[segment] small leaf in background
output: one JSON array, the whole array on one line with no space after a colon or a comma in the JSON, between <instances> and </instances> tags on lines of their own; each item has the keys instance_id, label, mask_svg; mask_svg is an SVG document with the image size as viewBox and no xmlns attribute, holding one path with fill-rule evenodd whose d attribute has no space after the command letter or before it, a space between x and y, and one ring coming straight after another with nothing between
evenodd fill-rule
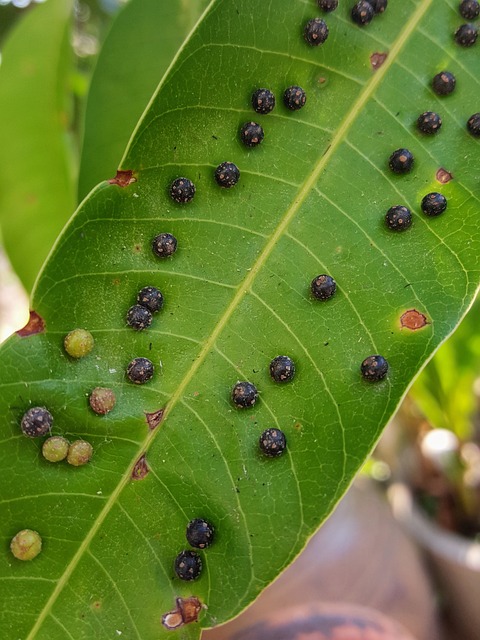
<instances>
[{"instance_id":1,"label":"small leaf in background","mask_svg":"<svg viewBox=\"0 0 480 640\"><path fill-rule=\"evenodd\" d=\"M2 62L0 68L0 111L2 115L0 123L0 223L4 246L13 267L26 289L30 291L38 272L60 231L69 217L75 204L74 175L75 171L69 134L70 108L68 101L68 85L71 56L69 45L72 1L68 0L49 0L44 4L36 5L23 16L10 33L2 50Z\"/></svg>"},{"instance_id":2,"label":"small leaf in background","mask_svg":"<svg viewBox=\"0 0 480 640\"><path fill-rule=\"evenodd\" d=\"M346 2L328 18L329 37L321 47L310 47L303 37L304 25L317 14L316 2L281 0L274 2L216 0L173 64L137 126L115 180L96 186L60 237L38 281L31 301L42 331L26 337L14 336L0 349L2 499L7 506L0 530L5 541L27 527L42 536L42 553L30 563L14 562L6 550L0 557L0 575L8 586L7 617L0 617L0 633L8 640L125 638L168 639L179 623L178 638L198 638L201 628L215 626L240 612L292 561L333 508L372 449L417 372L464 316L478 287L480 246L478 185L479 169L478 141L466 131L466 120L478 110L478 50L460 48L452 39L459 17L448 0L407 0L391 4L364 29L352 23ZM53 415L52 434L92 445L92 460L79 468L42 459L40 438L27 438L20 433L21 418L31 407L44 407ZM162 293L163 307L138 331L126 323L143 287L154 287ZM216 535L210 547L191 551L186 536L187 524L197 518L211 523ZM91 332L95 348L83 358L73 359L64 351L64 337L75 328ZM457 90L446 99L431 90L432 77L447 65L457 78ZM426 217L419 207L424 195L438 189L448 199L448 211L437 217ZM110 413L99 415L89 408L89 397L96 387L113 390L116 402ZM393 206L408 207L413 222L407 231L387 229L384 215ZM441 132L425 138L414 124L426 110L439 111L443 120ZM270 374L271 361L285 355L295 363L295 378L281 385ZM252 93L266 87L278 98L273 112L259 115L252 109ZM415 159L409 173L392 173L388 160L397 149L408 149ZM214 172L225 161L237 165L241 178L230 188L221 188ZM240 129L254 120L265 134L260 145L246 147L239 138ZM153 252L153 240L166 233L174 235L176 251L164 258ZM282 102L287 88L300 87L308 97L300 110ZM387 375L361 377L360 366L368 357L369 366L388 363ZM238 382L250 383L248 402L236 407L231 394ZM267 429L272 441L281 442L281 456L259 445ZM329 295L312 296L311 282L329 283Z\"/></svg>"},{"instance_id":3,"label":"small leaf in background","mask_svg":"<svg viewBox=\"0 0 480 640\"><path fill-rule=\"evenodd\" d=\"M155 0L131 0L116 18L100 52L90 86L85 115L85 128L78 186L78 201L82 200L95 185L114 176L120 160L135 126L158 83L184 39L207 4L208 0L173 0L166 2Z\"/></svg>"}]
</instances>

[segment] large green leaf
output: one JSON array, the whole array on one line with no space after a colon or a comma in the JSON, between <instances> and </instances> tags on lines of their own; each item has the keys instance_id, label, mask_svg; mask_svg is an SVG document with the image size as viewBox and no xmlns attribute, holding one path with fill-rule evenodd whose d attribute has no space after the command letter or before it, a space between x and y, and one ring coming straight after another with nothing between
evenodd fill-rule
<instances>
[{"instance_id":1,"label":"large green leaf","mask_svg":"<svg viewBox=\"0 0 480 640\"><path fill-rule=\"evenodd\" d=\"M466 132L465 121L479 108L478 49L459 49L451 37L459 21L454 0L406 0L394 3L366 29L351 24L346 3L328 17L330 36L322 48L308 48L302 37L302 24L316 13L315 2L284 0L272 2L217 0L177 58L137 128L121 165L124 185L131 170L137 180L125 187L104 182L92 192L61 236L38 281L31 305L47 324L44 332L11 338L2 348L1 386L4 551L0 564L5 605L0 626L4 639L109 638L116 635L144 640L173 636L161 626L160 615L174 608L174 597L195 595L207 606L198 625L185 626L172 637L196 638L200 627L214 626L241 611L296 555L342 495L421 366L463 317L477 289L480 248L478 222L479 143ZM46 405L55 417L54 432L87 438L96 448L90 465L75 469L42 461L39 444L20 435L19 420L29 405ZM201 554L205 571L196 583L183 583L173 576L173 559L186 545L184 534L188 520L201 515L216 525L216 542ZM238 142L238 127L254 116L249 103L253 88L268 85L279 98L275 112L261 118L266 140L251 151ZM165 307L150 329L138 334L125 326L125 315L139 288L150 283L165 293ZM6 543L18 529L36 528L45 539L42 554L28 564L11 558ZM95 335L95 352L81 361L70 361L61 348L64 334L80 325ZM257 452L259 434L274 425L286 431L289 451L278 459L263 459ZM390 363L389 377L376 385L361 380L358 365L367 355L382 353ZM254 409L234 410L229 393L237 379L250 379L262 393ZM151 358L157 369L153 381L140 387L125 381L126 363L138 355ZM95 385L114 387L118 406L102 418L89 411L86 396ZM389 232L382 223L387 207L403 203L414 210L414 226L404 233ZM268 377L269 360L280 353L295 359L298 373L292 383L278 386ZM194 179L198 190L193 202L183 207L170 201L167 185L180 174ZM309 281L318 273L330 273L338 283L336 298L324 303L310 299ZM418 213L423 194L439 188L450 200L447 212L435 220ZM235 160L243 174L236 188L222 192L212 178L216 164ZM391 151L406 145L415 155L415 168L408 176L391 175L386 166ZM151 239L162 231L176 234L180 246L174 258L159 262L151 252ZM437 98L429 87L432 76L446 66L458 76L457 91L444 100ZM434 108L443 115L443 128L434 138L419 136L413 124L420 112ZM295 83L305 88L309 99L301 112L288 112L280 102L284 88ZM411 308L426 316L428 324L416 331L400 327L400 316ZM160 425L149 430L145 414L162 409ZM454 174L451 181L440 186L435 177L440 166ZM388 52L388 58L374 71L369 56Z\"/></svg>"},{"instance_id":2,"label":"large green leaf","mask_svg":"<svg viewBox=\"0 0 480 640\"><path fill-rule=\"evenodd\" d=\"M128 142L132 130L140 117L160 78L166 70L184 39L207 4L207 0L171 0L167 2L156 0L131 0L117 17L101 50L92 79L85 114L85 128L78 186L79 202L83 199L97 183L113 176L121 156Z\"/></svg>"},{"instance_id":3,"label":"large green leaf","mask_svg":"<svg viewBox=\"0 0 480 640\"><path fill-rule=\"evenodd\" d=\"M69 64L71 60L69 43L72 0L49 0L45 5L36 7L20 20L9 36L2 51L2 63L0 69L0 187L0 223L5 247L14 268L27 290L31 290L36 276L55 240L75 206L74 171L68 131L70 119L68 99Z\"/></svg>"}]
</instances>

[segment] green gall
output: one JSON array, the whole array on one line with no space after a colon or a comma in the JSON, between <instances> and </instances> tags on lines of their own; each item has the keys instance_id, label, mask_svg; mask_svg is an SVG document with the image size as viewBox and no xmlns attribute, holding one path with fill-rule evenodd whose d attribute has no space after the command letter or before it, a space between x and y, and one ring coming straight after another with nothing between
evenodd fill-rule
<instances>
[{"instance_id":1,"label":"green gall","mask_svg":"<svg viewBox=\"0 0 480 640\"><path fill-rule=\"evenodd\" d=\"M68 333L64 340L64 347L67 354L76 359L81 358L87 355L92 351L94 344L94 339L92 335L89 331L82 329L75 329Z\"/></svg>"},{"instance_id":2,"label":"green gall","mask_svg":"<svg viewBox=\"0 0 480 640\"><path fill-rule=\"evenodd\" d=\"M93 448L90 443L83 440L78 440L73 442L70 446L68 450L67 458L67 462L73 466L81 466L87 464L90 460L93 454Z\"/></svg>"},{"instance_id":3,"label":"green gall","mask_svg":"<svg viewBox=\"0 0 480 640\"><path fill-rule=\"evenodd\" d=\"M45 459L51 462L58 462L63 460L67 457L69 446L69 442L64 438L60 436L54 436L47 439L43 444L42 449L42 453Z\"/></svg>"},{"instance_id":4,"label":"green gall","mask_svg":"<svg viewBox=\"0 0 480 640\"><path fill-rule=\"evenodd\" d=\"M104 415L112 411L116 403L116 396L112 389L97 387L92 392L89 398L89 402L90 406L95 413L102 415Z\"/></svg>"},{"instance_id":5,"label":"green gall","mask_svg":"<svg viewBox=\"0 0 480 640\"><path fill-rule=\"evenodd\" d=\"M28 529L24 529L17 533L12 539L10 545L10 549L15 558L24 561L32 560L39 554L42 548L42 539L38 532Z\"/></svg>"}]
</instances>

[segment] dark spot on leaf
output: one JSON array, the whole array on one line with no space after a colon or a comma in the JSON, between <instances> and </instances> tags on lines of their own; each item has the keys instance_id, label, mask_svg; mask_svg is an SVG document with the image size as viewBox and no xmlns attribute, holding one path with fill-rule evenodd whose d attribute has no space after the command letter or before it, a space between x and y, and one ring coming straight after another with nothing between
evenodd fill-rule
<instances>
[{"instance_id":1,"label":"dark spot on leaf","mask_svg":"<svg viewBox=\"0 0 480 640\"><path fill-rule=\"evenodd\" d=\"M94 601L91 606L93 610L99 611L102 607L102 605L101 601L96 600L98 601Z\"/></svg>"},{"instance_id":2,"label":"dark spot on leaf","mask_svg":"<svg viewBox=\"0 0 480 640\"><path fill-rule=\"evenodd\" d=\"M437 181L442 184L445 184L449 182L453 179L453 174L449 172L445 169L441 167L437 170L437 171L435 176Z\"/></svg>"},{"instance_id":3,"label":"dark spot on leaf","mask_svg":"<svg viewBox=\"0 0 480 640\"><path fill-rule=\"evenodd\" d=\"M164 413L165 409L163 408L151 413L145 412L146 419L149 429L153 430L158 427L163 418Z\"/></svg>"},{"instance_id":4,"label":"dark spot on leaf","mask_svg":"<svg viewBox=\"0 0 480 640\"><path fill-rule=\"evenodd\" d=\"M388 53L384 52L380 53L381 52L376 52L370 55L370 62L373 70L375 71L382 66L388 56Z\"/></svg>"},{"instance_id":5,"label":"dark spot on leaf","mask_svg":"<svg viewBox=\"0 0 480 640\"><path fill-rule=\"evenodd\" d=\"M134 252L136 253L140 253L142 250L142 245L139 243L135 243L134 248Z\"/></svg>"},{"instance_id":6,"label":"dark spot on leaf","mask_svg":"<svg viewBox=\"0 0 480 640\"><path fill-rule=\"evenodd\" d=\"M423 314L415 309L410 309L403 313L400 319L401 329L405 328L410 330L415 331L424 327L429 323L427 317Z\"/></svg>"},{"instance_id":7,"label":"dark spot on leaf","mask_svg":"<svg viewBox=\"0 0 480 640\"><path fill-rule=\"evenodd\" d=\"M294 425L294 429L297 429L295 430L300 431L302 428L302 424L300 422L296 422Z\"/></svg>"},{"instance_id":8,"label":"dark spot on leaf","mask_svg":"<svg viewBox=\"0 0 480 640\"><path fill-rule=\"evenodd\" d=\"M144 479L149 472L150 471L146 460L146 456L144 453L138 460L133 468L131 476L132 480L140 480Z\"/></svg>"},{"instance_id":9,"label":"dark spot on leaf","mask_svg":"<svg viewBox=\"0 0 480 640\"><path fill-rule=\"evenodd\" d=\"M123 188L137 181L137 179L134 175L134 172L131 170L118 170L115 177L107 181L109 184L113 184Z\"/></svg>"},{"instance_id":10,"label":"dark spot on leaf","mask_svg":"<svg viewBox=\"0 0 480 640\"><path fill-rule=\"evenodd\" d=\"M42 317L35 311L31 310L29 320L25 326L21 329L16 332L20 337L26 337L40 333L43 333L45 330L45 323Z\"/></svg>"}]
</instances>

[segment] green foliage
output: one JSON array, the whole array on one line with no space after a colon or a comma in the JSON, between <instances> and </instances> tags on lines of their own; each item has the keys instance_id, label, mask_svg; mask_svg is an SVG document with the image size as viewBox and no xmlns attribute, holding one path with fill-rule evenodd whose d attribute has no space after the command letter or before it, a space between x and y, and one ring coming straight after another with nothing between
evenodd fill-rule
<instances>
[{"instance_id":1,"label":"green foliage","mask_svg":"<svg viewBox=\"0 0 480 640\"><path fill-rule=\"evenodd\" d=\"M162 76L184 39L207 4L207 0L170 0L166 2L155 0L130 0L123 11L119 13L111 30L102 47L92 79L85 114L85 127L78 188L78 200L82 200L97 183L114 176L120 158L128 142L131 133Z\"/></svg>"},{"instance_id":2,"label":"green foliage","mask_svg":"<svg viewBox=\"0 0 480 640\"><path fill-rule=\"evenodd\" d=\"M6 551L0 558L0 578L6 586L0 630L5 639L108 638L198 638L200 628L215 625L238 613L296 556L345 491L421 366L455 327L470 305L478 284L478 142L465 131L465 120L478 109L477 50L456 47L451 36L459 21L453 1L403 0L363 30L350 22L346 3L328 18L330 37L322 48L309 48L302 38L302 25L316 13L315 2L214 0L202 22L179 53L135 131L119 168L134 172L135 181L124 187L103 182L92 191L58 240L33 292L32 306L45 322L46 331L27 337L14 336L1 348L0 413L3 417L0 459L4 471L2 535L6 542L20 529L31 528L43 537L42 553L32 562L19 564ZM77 469L41 459L41 443L21 436L18 423L29 406L46 406L54 417L54 434L90 442L95 449L90 463ZM207 518L216 527L216 542L201 554L205 571L196 583L181 583L173 574L173 559L186 546L185 527L195 517ZM125 314L144 285L159 287L166 303L150 329L138 333L125 326ZM199 625L189 625L173 635L161 627L161 614L173 609L175 597L196 595L206 606ZM63 336L76 327L90 330L96 345L91 355L74 362L63 352ZM278 459L264 459L258 452L259 433L273 425L287 433L287 453ZM361 379L358 366L366 356L379 353L388 359L391 371L384 381L370 385ZM228 396L236 380L251 380L261 393L253 409L235 410ZM126 382L125 369L133 357L149 357L157 368L153 380L142 387ZM269 378L268 362L279 354L292 356L298 370L294 381L283 386ZM398 203L414 211L413 227L402 234L385 229L384 211ZM435 96L429 86L432 76L446 66L458 76L458 90L445 101ZM438 188L450 201L446 214L429 220L418 211L422 195ZM311 299L308 284L319 273L330 273L339 284L335 297L326 303ZM182 174L196 182L197 193L192 203L180 206L169 199L168 184ZM102 417L88 409L88 393L97 386L115 389L116 407ZM422 137L413 126L419 112L438 109L445 121L441 132L433 138ZM254 88L269 86L277 95L277 108L267 116L254 115L249 102ZM405 145L415 154L414 171L396 177L386 168L390 152ZM215 167L226 159L240 166L241 180L232 190L221 190L212 178ZM239 126L254 117L265 127L265 141L251 151L238 141ZM161 231L175 234L179 251L163 262L151 252L151 239ZM285 87L300 84L309 95L304 110L290 113L280 102ZM428 324L416 332L400 326L400 316L411 308L425 314ZM455 179L442 186L435 179L439 166L451 170ZM371 68L370 55L385 52L389 55L378 69ZM160 411L158 426L147 414Z\"/></svg>"},{"instance_id":3,"label":"green foliage","mask_svg":"<svg viewBox=\"0 0 480 640\"><path fill-rule=\"evenodd\" d=\"M2 49L2 63L0 67L0 110L2 117L0 124L0 221L4 244L14 268L27 290L31 290L35 278L55 240L75 206L75 192L73 183L74 163L69 135L70 111L68 93L71 53L69 41L71 28L71 0L50 0L44 5L40 5L19 20Z\"/></svg>"}]
</instances>

